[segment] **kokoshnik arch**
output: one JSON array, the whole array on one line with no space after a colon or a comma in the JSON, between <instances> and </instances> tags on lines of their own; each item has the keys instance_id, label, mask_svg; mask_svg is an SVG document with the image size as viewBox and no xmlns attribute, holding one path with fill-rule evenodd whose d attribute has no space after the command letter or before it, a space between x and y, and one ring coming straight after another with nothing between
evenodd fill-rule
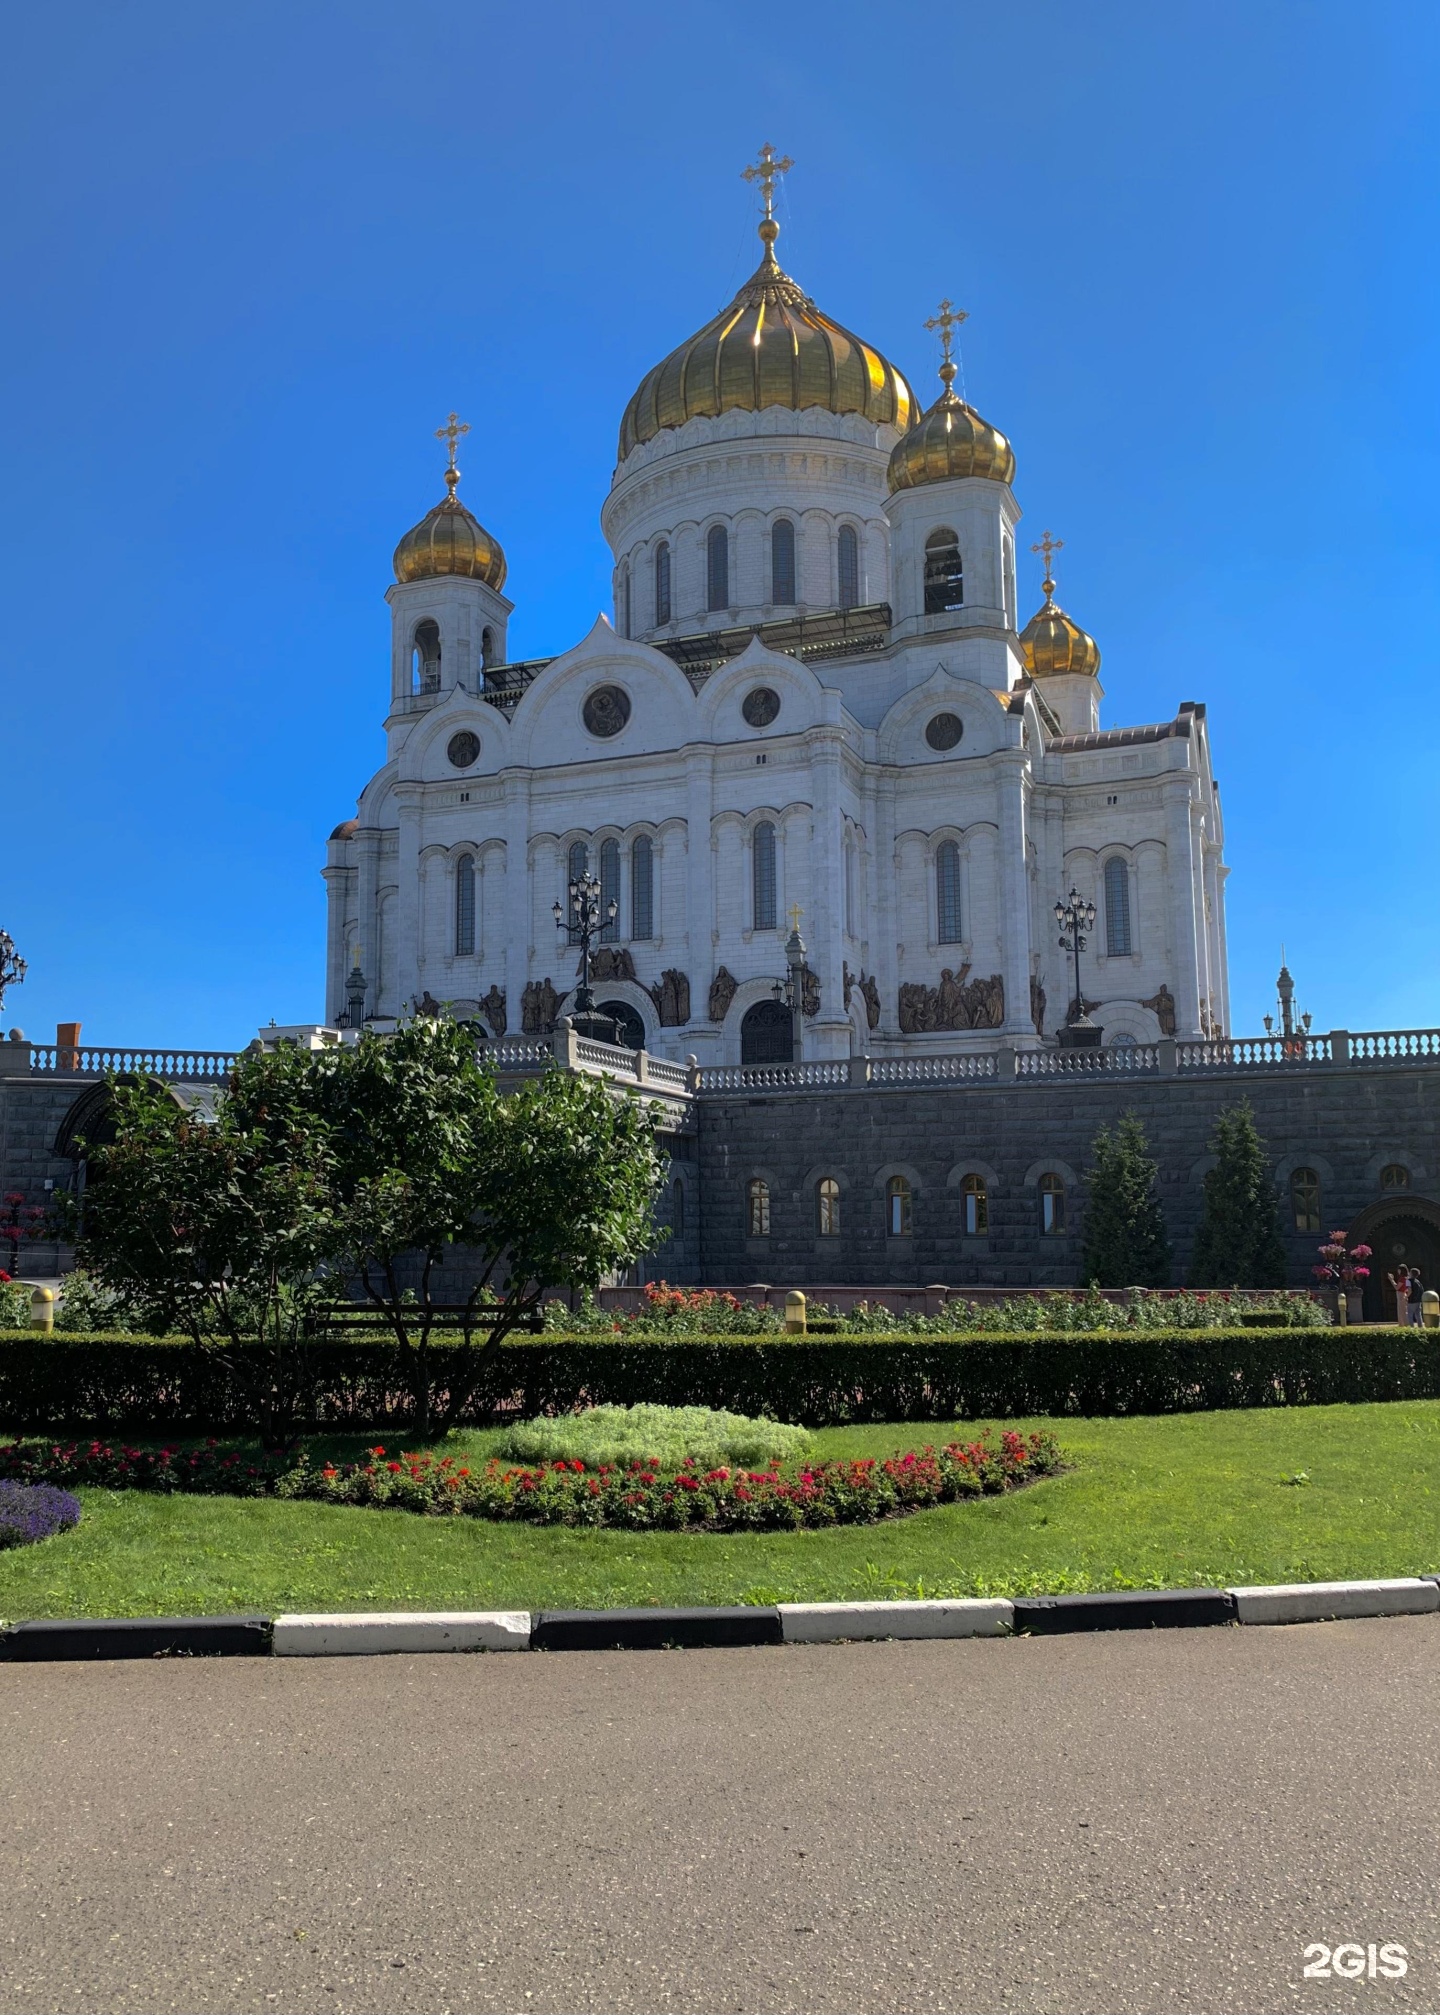
<instances>
[{"instance_id":1,"label":"kokoshnik arch","mask_svg":"<svg viewBox=\"0 0 1440 2015\"><path fill-rule=\"evenodd\" d=\"M594 973L602 1003L651 1053L713 1064L786 1060L794 1037L775 990L787 980L787 911L804 917L803 1049L807 1059L1043 1044L1067 1017L1071 989L1050 921L1054 898L1074 885L1099 908L1084 1003L1112 1044L1228 1033L1222 821L1204 707L1187 701L1162 723L1101 729L1100 649L1055 602L1054 538L1030 542L1044 558L1043 606L1022 626L1017 596L1015 458L1009 439L955 392L954 332L964 318L947 300L925 326L939 336L941 393L923 411L899 367L821 310L777 263L773 184L787 166L767 147L749 175L763 195L761 263L730 303L647 372L625 407L602 526L614 557L614 613L556 658L510 663L506 561L499 542L460 501L456 446L467 427L450 416L445 495L395 549L386 759L328 845L327 1017L390 1021L429 999L484 1018L495 1034L544 1031L567 1009L577 955L553 929L552 904L583 865L617 904Z\"/></svg>"}]
</instances>

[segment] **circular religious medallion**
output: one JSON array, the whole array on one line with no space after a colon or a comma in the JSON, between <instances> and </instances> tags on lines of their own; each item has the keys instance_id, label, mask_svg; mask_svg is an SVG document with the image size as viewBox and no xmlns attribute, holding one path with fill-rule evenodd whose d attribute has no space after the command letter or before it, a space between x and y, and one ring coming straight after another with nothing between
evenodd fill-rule
<instances>
[{"instance_id":1,"label":"circular religious medallion","mask_svg":"<svg viewBox=\"0 0 1440 2015\"><path fill-rule=\"evenodd\" d=\"M631 709L630 697L618 686L606 685L595 688L587 697L581 710L586 729L597 738L609 738L619 733L629 720Z\"/></svg>"},{"instance_id":2,"label":"circular religious medallion","mask_svg":"<svg viewBox=\"0 0 1440 2015\"><path fill-rule=\"evenodd\" d=\"M931 748L938 751L947 751L958 745L964 733L962 720L952 713L942 712L931 718L926 727L925 738Z\"/></svg>"},{"instance_id":3,"label":"circular religious medallion","mask_svg":"<svg viewBox=\"0 0 1440 2015\"><path fill-rule=\"evenodd\" d=\"M447 756L451 765L459 769L470 767L479 757L481 745L478 737L473 731L464 730L452 735L447 746Z\"/></svg>"},{"instance_id":4,"label":"circular religious medallion","mask_svg":"<svg viewBox=\"0 0 1440 2015\"><path fill-rule=\"evenodd\" d=\"M770 725L778 716L781 704L779 696L771 687L759 686L747 693L742 704L742 713L747 724L756 729Z\"/></svg>"}]
</instances>

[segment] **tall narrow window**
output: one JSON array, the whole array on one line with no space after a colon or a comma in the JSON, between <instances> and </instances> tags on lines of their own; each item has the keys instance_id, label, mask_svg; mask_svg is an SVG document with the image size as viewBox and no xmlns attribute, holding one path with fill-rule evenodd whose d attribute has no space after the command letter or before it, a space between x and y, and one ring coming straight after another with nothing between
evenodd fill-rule
<instances>
[{"instance_id":1,"label":"tall narrow window","mask_svg":"<svg viewBox=\"0 0 1440 2015\"><path fill-rule=\"evenodd\" d=\"M819 1236L834 1237L840 1235L840 1186L835 1178L822 1178L817 1187L818 1225Z\"/></svg>"},{"instance_id":2,"label":"tall narrow window","mask_svg":"<svg viewBox=\"0 0 1440 2015\"><path fill-rule=\"evenodd\" d=\"M1132 950L1129 874L1126 862L1113 856L1106 864L1103 875L1107 956L1129 956Z\"/></svg>"},{"instance_id":3,"label":"tall narrow window","mask_svg":"<svg viewBox=\"0 0 1440 2015\"><path fill-rule=\"evenodd\" d=\"M571 845L568 855L568 882L577 882L588 871L588 849L584 841L576 841ZM568 890L561 900L569 925L569 940L573 943L579 943L579 933L574 922L574 910Z\"/></svg>"},{"instance_id":4,"label":"tall narrow window","mask_svg":"<svg viewBox=\"0 0 1440 2015\"><path fill-rule=\"evenodd\" d=\"M620 865L619 845L617 839L609 838L602 842L600 849L600 873L601 937L603 941L614 941L619 935ZM617 905L616 916L611 920L609 912L612 901Z\"/></svg>"},{"instance_id":5,"label":"tall narrow window","mask_svg":"<svg viewBox=\"0 0 1440 2015\"><path fill-rule=\"evenodd\" d=\"M925 613L941 613L963 606L963 576L962 559L956 534L950 528L940 528L930 534L926 540L924 598Z\"/></svg>"},{"instance_id":6,"label":"tall narrow window","mask_svg":"<svg viewBox=\"0 0 1440 2015\"><path fill-rule=\"evenodd\" d=\"M487 669L495 662L494 651L494 632L488 627L482 631L481 644L481 660L482 670Z\"/></svg>"},{"instance_id":7,"label":"tall narrow window","mask_svg":"<svg viewBox=\"0 0 1440 2015\"><path fill-rule=\"evenodd\" d=\"M988 1196L984 1179L977 1174L969 1174L963 1180L961 1186L962 1227L965 1236L985 1236L988 1232Z\"/></svg>"},{"instance_id":8,"label":"tall narrow window","mask_svg":"<svg viewBox=\"0 0 1440 2015\"><path fill-rule=\"evenodd\" d=\"M1016 612L1015 560L1013 535L1008 530L1003 533L1002 547L1003 571L1004 613L1007 628L1017 629Z\"/></svg>"},{"instance_id":9,"label":"tall narrow window","mask_svg":"<svg viewBox=\"0 0 1440 2015\"><path fill-rule=\"evenodd\" d=\"M632 616L631 568L627 562L622 569L621 577L620 610L622 633L627 639L633 635Z\"/></svg>"},{"instance_id":10,"label":"tall narrow window","mask_svg":"<svg viewBox=\"0 0 1440 2015\"><path fill-rule=\"evenodd\" d=\"M707 608L709 612L728 611L730 600L728 554L728 535L725 525L714 525L707 534Z\"/></svg>"},{"instance_id":11,"label":"tall narrow window","mask_svg":"<svg viewBox=\"0 0 1440 2015\"><path fill-rule=\"evenodd\" d=\"M937 937L939 943L959 943L962 939L962 926L960 896L960 857L957 842L947 839L936 851Z\"/></svg>"},{"instance_id":12,"label":"tall narrow window","mask_svg":"<svg viewBox=\"0 0 1440 2015\"><path fill-rule=\"evenodd\" d=\"M777 926L776 840L774 825L764 821L754 828L752 839L753 927L757 930L774 930Z\"/></svg>"},{"instance_id":13,"label":"tall narrow window","mask_svg":"<svg viewBox=\"0 0 1440 2015\"><path fill-rule=\"evenodd\" d=\"M855 859L855 848L852 840L847 839L844 850L844 878L845 924L847 934L854 937L856 924L855 883L856 878Z\"/></svg>"},{"instance_id":14,"label":"tall narrow window","mask_svg":"<svg viewBox=\"0 0 1440 2015\"><path fill-rule=\"evenodd\" d=\"M796 602L796 557L795 528L791 521L782 518L774 524L771 531L771 601L773 605L790 606Z\"/></svg>"},{"instance_id":15,"label":"tall narrow window","mask_svg":"<svg viewBox=\"0 0 1440 2015\"><path fill-rule=\"evenodd\" d=\"M649 836L639 835L633 843L631 857L631 924L630 935L632 939L651 939L654 933L653 864L653 845Z\"/></svg>"},{"instance_id":16,"label":"tall narrow window","mask_svg":"<svg viewBox=\"0 0 1440 2015\"><path fill-rule=\"evenodd\" d=\"M747 1229L749 1237L765 1237L770 1235L770 1194L768 1184L759 1177L750 1179L747 1185Z\"/></svg>"},{"instance_id":17,"label":"tall narrow window","mask_svg":"<svg viewBox=\"0 0 1440 2015\"><path fill-rule=\"evenodd\" d=\"M676 1178L671 1187L671 1227L674 1238L680 1239L684 1237L686 1228L685 1191L683 1182Z\"/></svg>"},{"instance_id":18,"label":"tall narrow window","mask_svg":"<svg viewBox=\"0 0 1440 2015\"><path fill-rule=\"evenodd\" d=\"M671 550L668 542L662 541L656 550L654 561L654 620L657 627L667 624L672 620L671 588Z\"/></svg>"},{"instance_id":19,"label":"tall narrow window","mask_svg":"<svg viewBox=\"0 0 1440 2015\"><path fill-rule=\"evenodd\" d=\"M439 691L441 678L441 641L439 628L433 619L425 619L418 624L414 633L412 659L414 691L425 693Z\"/></svg>"},{"instance_id":20,"label":"tall narrow window","mask_svg":"<svg viewBox=\"0 0 1440 2015\"><path fill-rule=\"evenodd\" d=\"M455 952L457 956L473 956L475 946L476 900L474 857L465 854L457 864L455 878Z\"/></svg>"},{"instance_id":21,"label":"tall narrow window","mask_svg":"<svg viewBox=\"0 0 1440 2015\"><path fill-rule=\"evenodd\" d=\"M855 529L849 525L841 525L837 539L837 569L838 603L843 610L855 607L860 603L860 580L858 539Z\"/></svg>"},{"instance_id":22,"label":"tall narrow window","mask_svg":"<svg viewBox=\"0 0 1440 2015\"><path fill-rule=\"evenodd\" d=\"M887 1234L891 1237L909 1237L912 1232L912 1192L910 1183L905 1177L897 1175L890 1178L887 1185Z\"/></svg>"},{"instance_id":23,"label":"tall narrow window","mask_svg":"<svg viewBox=\"0 0 1440 2015\"><path fill-rule=\"evenodd\" d=\"M1305 1167L1294 1170L1290 1179L1290 1188L1293 1226L1297 1232L1318 1233L1322 1226L1319 1176L1313 1168Z\"/></svg>"},{"instance_id":24,"label":"tall narrow window","mask_svg":"<svg viewBox=\"0 0 1440 2015\"><path fill-rule=\"evenodd\" d=\"M1047 1173L1040 1176L1038 1185L1041 1233L1045 1235L1062 1235L1066 1228L1066 1197L1063 1179L1056 1173Z\"/></svg>"}]
</instances>

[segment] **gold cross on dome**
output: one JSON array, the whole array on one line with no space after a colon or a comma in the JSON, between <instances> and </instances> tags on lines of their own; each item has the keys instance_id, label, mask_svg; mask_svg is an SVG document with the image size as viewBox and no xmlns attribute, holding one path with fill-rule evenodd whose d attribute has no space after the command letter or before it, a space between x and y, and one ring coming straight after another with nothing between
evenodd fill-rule
<instances>
[{"instance_id":1,"label":"gold cross on dome","mask_svg":"<svg viewBox=\"0 0 1440 2015\"><path fill-rule=\"evenodd\" d=\"M447 423L435 431L435 437L446 441L448 446L448 468L454 471L456 463L456 447L458 438L470 432L469 423L459 422L457 413L453 411L449 414Z\"/></svg>"},{"instance_id":2,"label":"gold cross on dome","mask_svg":"<svg viewBox=\"0 0 1440 2015\"><path fill-rule=\"evenodd\" d=\"M792 904L787 912L792 934L798 934L799 930L802 911L798 904Z\"/></svg>"},{"instance_id":3,"label":"gold cross on dome","mask_svg":"<svg viewBox=\"0 0 1440 2015\"><path fill-rule=\"evenodd\" d=\"M793 158L786 156L777 159L772 145L767 142L761 148L758 162L748 166L742 171L742 179L760 184L764 203L766 221L773 219L774 194L776 181L794 166Z\"/></svg>"},{"instance_id":4,"label":"gold cross on dome","mask_svg":"<svg viewBox=\"0 0 1440 2015\"><path fill-rule=\"evenodd\" d=\"M1052 593L1055 585L1053 578L1053 554L1063 548L1064 541L1053 538L1048 528L1043 532L1041 541L1032 545L1031 550L1035 553L1044 553L1045 579L1042 585L1047 597Z\"/></svg>"},{"instance_id":5,"label":"gold cross on dome","mask_svg":"<svg viewBox=\"0 0 1440 2015\"><path fill-rule=\"evenodd\" d=\"M928 330L938 330L943 350L944 362L950 361L955 329L968 318L968 312L955 309L953 302L946 297L940 304L936 315L926 320L923 326Z\"/></svg>"}]
</instances>

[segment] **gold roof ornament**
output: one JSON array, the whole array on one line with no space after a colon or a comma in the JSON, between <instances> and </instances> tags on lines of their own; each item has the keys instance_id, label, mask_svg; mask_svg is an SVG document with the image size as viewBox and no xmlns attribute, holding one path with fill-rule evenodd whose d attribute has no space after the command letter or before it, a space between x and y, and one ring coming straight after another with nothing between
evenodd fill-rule
<instances>
[{"instance_id":1,"label":"gold roof ornament","mask_svg":"<svg viewBox=\"0 0 1440 2015\"><path fill-rule=\"evenodd\" d=\"M397 582L404 583L447 575L479 579L499 593L506 579L507 565L501 546L458 499L456 492L461 473L456 464L457 439L471 430L452 410L445 425L436 430L436 438L447 441L446 497L403 537L395 551L393 565Z\"/></svg>"},{"instance_id":2,"label":"gold roof ornament","mask_svg":"<svg viewBox=\"0 0 1440 2015\"><path fill-rule=\"evenodd\" d=\"M1064 547L1064 541L1053 538L1048 528L1030 550L1044 555L1045 577L1042 586L1046 600L1020 634L1019 646L1028 672L1035 678L1066 675L1097 676L1102 658L1096 641L1054 603L1053 555Z\"/></svg>"},{"instance_id":3,"label":"gold roof ornament","mask_svg":"<svg viewBox=\"0 0 1440 2015\"><path fill-rule=\"evenodd\" d=\"M765 211L758 229L765 249L759 266L725 309L647 373L625 410L620 430L617 459L622 462L635 447L696 417L715 417L732 410L757 412L771 406L854 415L904 431L915 414L915 397L901 373L878 351L828 317L780 267L773 251L780 228L773 215L776 180L794 165L789 156L778 159L768 142L756 162L742 171L743 178L760 186Z\"/></svg>"},{"instance_id":4,"label":"gold roof ornament","mask_svg":"<svg viewBox=\"0 0 1440 2015\"><path fill-rule=\"evenodd\" d=\"M1015 458L1010 442L952 389L958 370L952 356L953 333L968 316L947 298L924 326L939 333L942 347L942 394L894 448L889 461L888 480L890 493L931 483L975 477L1009 483L1015 474Z\"/></svg>"}]
</instances>

